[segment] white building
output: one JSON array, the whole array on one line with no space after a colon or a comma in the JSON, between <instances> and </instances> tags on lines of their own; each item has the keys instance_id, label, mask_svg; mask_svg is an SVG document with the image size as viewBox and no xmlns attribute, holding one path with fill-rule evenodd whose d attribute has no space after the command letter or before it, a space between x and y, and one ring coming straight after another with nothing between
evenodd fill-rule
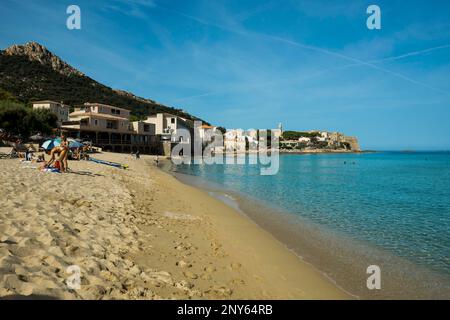
<instances>
[{"instance_id":1,"label":"white building","mask_svg":"<svg viewBox=\"0 0 450 320\"><path fill-rule=\"evenodd\" d=\"M155 125L151 123L147 123L143 121L135 121L130 124L132 125L134 132L136 132L138 134L156 135Z\"/></svg>"},{"instance_id":2,"label":"white building","mask_svg":"<svg viewBox=\"0 0 450 320\"><path fill-rule=\"evenodd\" d=\"M204 124L196 128L198 131L199 136L203 141L207 141L211 139L211 137L217 134L221 134L221 133L218 129L218 127Z\"/></svg>"},{"instance_id":3,"label":"white building","mask_svg":"<svg viewBox=\"0 0 450 320\"><path fill-rule=\"evenodd\" d=\"M232 130L227 130L224 136L224 146L226 151L237 152L245 152L246 150L246 137L244 133L244 130L240 129L230 129Z\"/></svg>"},{"instance_id":4,"label":"white building","mask_svg":"<svg viewBox=\"0 0 450 320\"><path fill-rule=\"evenodd\" d=\"M190 131L192 127L191 121L181 117L167 113L159 113L155 115L149 116L143 122L154 125L156 135L160 135L162 138L162 140L174 142L178 142L183 141L182 136L178 139L175 137L180 133L180 129L184 129ZM184 142L189 143L190 139L184 139Z\"/></svg>"},{"instance_id":5,"label":"white building","mask_svg":"<svg viewBox=\"0 0 450 320\"><path fill-rule=\"evenodd\" d=\"M300 142L302 142L309 143L311 140L311 138L307 137L301 137L297 140Z\"/></svg>"},{"instance_id":6,"label":"white building","mask_svg":"<svg viewBox=\"0 0 450 320\"><path fill-rule=\"evenodd\" d=\"M60 103L53 101L47 100L43 100L45 101L37 101L32 103L33 107L33 109L45 109L49 110L57 116L57 123L58 127L60 127L64 121L68 121L70 108L69 106L62 103Z\"/></svg>"}]
</instances>

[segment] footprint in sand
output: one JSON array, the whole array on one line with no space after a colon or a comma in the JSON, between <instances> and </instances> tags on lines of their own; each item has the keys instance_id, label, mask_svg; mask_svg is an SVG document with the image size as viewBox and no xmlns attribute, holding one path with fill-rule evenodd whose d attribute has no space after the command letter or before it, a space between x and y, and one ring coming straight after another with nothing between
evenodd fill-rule
<instances>
[{"instance_id":1,"label":"footprint in sand","mask_svg":"<svg viewBox=\"0 0 450 320\"><path fill-rule=\"evenodd\" d=\"M216 271L216 268L213 266L208 266L204 268L204 272L205 271L208 273L212 273Z\"/></svg>"},{"instance_id":2,"label":"footprint in sand","mask_svg":"<svg viewBox=\"0 0 450 320\"><path fill-rule=\"evenodd\" d=\"M201 277L201 279L206 280L211 280L212 278L210 274L203 274Z\"/></svg>"},{"instance_id":3,"label":"footprint in sand","mask_svg":"<svg viewBox=\"0 0 450 320\"><path fill-rule=\"evenodd\" d=\"M197 279L198 277L198 275L190 271L186 271L182 274L185 274L183 275L189 279Z\"/></svg>"},{"instance_id":4,"label":"footprint in sand","mask_svg":"<svg viewBox=\"0 0 450 320\"><path fill-rule=\"evenodd\" d=\"M182 268L191 268L192 266L193 265L182 260L177 262L176 261L176 265Z\"/></svg>"},{"instance_id":5,"label":"footprint in sand","mask_svg":"<svg viewBox=\"0 0 450 320\"><path fill-rule=\"evenodd\" d=\"M15 256L22 258L30 256L34 254L35 252L27 247L24 247L16 245L12 245L9 250L12 255Z\"/></svg>"},{"instance_id":6,"label":"footprint in sand","mask_svg":"<svg viewBox=\"0 0 450 320\"><path fill-rule=\"evenodd\" d=\"M3 281L3 287L7 290L11 291L11 293L27 296L33 293L33 285L23 280L28 280L20 276L20 278L16 275L12 274L9 274L4 276Z\"/></svg>"},{"instance_id":7,"label":"footprint in sand","mask_svg":"<svg viewBox=\"0 0 450 320\"><path fill-rule=\"evenodd\" d=\"M232 270L236 270L240 269L242 265L241 264L237 262L232 262L230 266Z\"/></svg>"}]
</instances>

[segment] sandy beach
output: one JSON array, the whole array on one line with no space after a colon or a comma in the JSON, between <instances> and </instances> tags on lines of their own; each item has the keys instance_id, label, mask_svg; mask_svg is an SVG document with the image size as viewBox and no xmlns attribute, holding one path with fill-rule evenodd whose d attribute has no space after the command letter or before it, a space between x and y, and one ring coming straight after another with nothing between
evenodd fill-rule
<instances>
[{"instance_id":1,"label":"sandy beach","mask_svg":"<svg viewBox=\"0 0 450 320\"><path fill-rule=\"evenodd\" d=\"M351 298L310 265L301 260L273 237L249 219L203 191L184 184L156 167L151 156L143 156L139 161L126 154L101 153L96 158L128 164L130 169L124 170L87 161L70 161L71 174L41 173L34 164L23 164L18 160L0 160L0 290L0 298L14 298L21 296L66 299L346 299ZM66 269L73 265L79 266L81 273L81 287L77 290L68 288L66 282L70 275Z\"/></svg>"}]
</instances>

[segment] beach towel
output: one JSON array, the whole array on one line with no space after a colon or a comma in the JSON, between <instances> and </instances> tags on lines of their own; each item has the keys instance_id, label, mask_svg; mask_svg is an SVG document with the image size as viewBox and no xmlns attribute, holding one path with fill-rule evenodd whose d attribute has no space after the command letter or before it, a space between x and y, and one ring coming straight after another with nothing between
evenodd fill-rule
<instances>
[{"instance_id":1,"label":"beach towel","mask_svg":"<svg viewBox=\"0 0 450 320\"><path fill-rule=\"evenodd\" d=\"M89 158L89 161L95 162L95 163L107 165L119 168L126 169L128 168L128 165L113 162L97 159L93 158Z\"/></svg>"},{"instance_id":2,"label":"beach towel","mask_svg":"<svg viewBox=\"0 0 450 320\"><path fill-rule=\"evenodd\" d=\"M44 168L40 170L42 171L40 172L49 173L60 173L60 170L56 168Z\"/></svg>"}]
</instances>

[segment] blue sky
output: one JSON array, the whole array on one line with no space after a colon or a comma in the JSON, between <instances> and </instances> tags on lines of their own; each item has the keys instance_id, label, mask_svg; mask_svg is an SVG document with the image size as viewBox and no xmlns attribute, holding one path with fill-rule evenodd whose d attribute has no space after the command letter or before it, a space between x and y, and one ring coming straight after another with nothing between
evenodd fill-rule
<instances>
[{"instance_id":1,"label":"blue sky","mask_svg":"<svg viewBox=\"0 0 450 320\"><path fill-rule=\"evenodd\" d=\"M363 1L341 0L329 1L275 0L271 1L203 0L171 1L167 0L47 1L2 0L0 6L0 48L36 40L92 78L112 87L126 90L162 103L184 109L215 124L231 128L275 128L280 121L286 130L301 130L318 129L342 132L359 137L362 147L368 149L450 149L450 1ZM368 30L366 26L366 8L371 4L379 4L382 14L382 30ZM66 8L73 3L81 7L82 30L67 30L66 25Z\"/></svg>"}]
</instances>

